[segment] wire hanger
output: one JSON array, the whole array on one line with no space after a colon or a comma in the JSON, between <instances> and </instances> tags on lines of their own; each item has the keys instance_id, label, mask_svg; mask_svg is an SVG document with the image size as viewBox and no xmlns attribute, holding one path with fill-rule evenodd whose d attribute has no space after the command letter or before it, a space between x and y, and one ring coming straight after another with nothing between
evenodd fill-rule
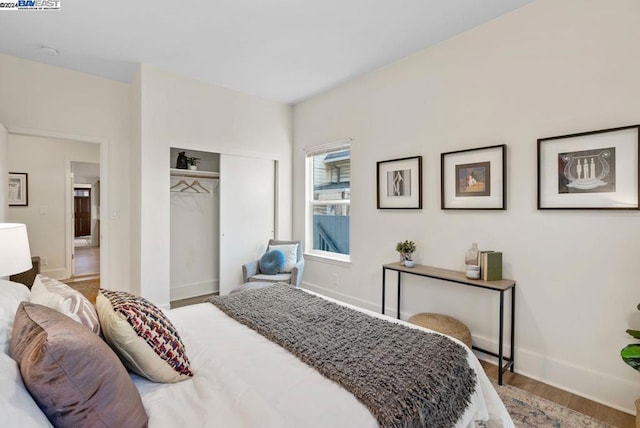
<instances>
[{"instance_id":1,"label":"wire hanger","mask_svg":"<svg viewBox=\"0 0 640 428\"><path fill-rule=\"evenodd\" d=\"M206 188L197 180L196 180L194 181L193 181L190 187L197 191L198 191L195 186L197 186L205 192L208 193L210 193L210 191Z\"/></svg>"},{"instance_id":2,"label":"wire hanger","mask_svg":"<svg viewBox=\"0 0 640 428\"><path fill-rule=\"evenodd\" d=\"M175 191L182 191L187 188L191 187L186 181L181 179L174 185L170 187L170 190ZM180 190L173 190L175 189L179 186L180 186L182 185L186 186L184 189Z\"/></svg>"},{"instance_id":3,"label":"wire hanger","mask_svg":"<svg viewBox=\"0 0 640 428\"><path fill-rule=\"evenodd\" d=\"M173 192L184 192L190 189L197 193L201 193L201 191L208 193L211 192L206 188L197 180L194 181L190 184L184 180L181 179L174 185L169 188ZM180 186L181 186L185 186L181 189L175 189ZM197 187L201 189L200 191Z\"/></svg>"}]
</instances>

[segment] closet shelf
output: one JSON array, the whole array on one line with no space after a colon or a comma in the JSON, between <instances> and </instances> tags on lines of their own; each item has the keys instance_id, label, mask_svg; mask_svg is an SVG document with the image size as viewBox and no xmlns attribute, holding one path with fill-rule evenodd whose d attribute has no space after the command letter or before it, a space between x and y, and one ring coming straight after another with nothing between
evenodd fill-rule
<instances>
[{"instance_id":1,"label":"closet shelf","mask_svg":"<svg viewBox=\"0 0 640 428\"><path fill-rule=\"evenodd\" d=\"M178 169L170 168L170 176L188 177L197 178L219 178L219 172L192 170Z\"/></svg>"}]
</instances>

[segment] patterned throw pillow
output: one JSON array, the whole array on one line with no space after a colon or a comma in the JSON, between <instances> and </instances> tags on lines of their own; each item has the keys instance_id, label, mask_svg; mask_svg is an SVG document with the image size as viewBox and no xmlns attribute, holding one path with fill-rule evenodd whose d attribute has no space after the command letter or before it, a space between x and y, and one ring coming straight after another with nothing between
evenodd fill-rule
<instances>
[{"instance_id":1,"label":"patterned throw pillow","mask_svg":"<svg viewBox=\"0 0 640 428\"><path fill-rule=\"evenodd\" d=\"M100 289L96 303L103 334L106 340L118 354L128 368L138 374L156 382L176 382L187 379L193 376L185 349L177 331L170 321L160 309L145 299L125 292Z\"/></svg>"},{"instance_id":2,"label":"patterned throw pillow","mask_svg":"<svg viewBox=\"0 0 640 428\"><path fill-rule=\"evenodd\" d=\"M90 301L79 292L61 282L38 274L31 289L30 301L54 309L87 327L95 333L100 335L100 325L97 313Z\"/></svg>"},{"instance_id":3,"label":"patterned throw pillow","mask_svg":"<svg viewBox=\"0 0 640 428\"><path fill-rule=\"evenodd\" d=\"M279 272L291 272L291 271L297 262L297 258L298 244L287 244L285 245L269 245L268 251L277 250L282 251L285 256L285 263L284 267Z\"/></svg>"}]
</instances>

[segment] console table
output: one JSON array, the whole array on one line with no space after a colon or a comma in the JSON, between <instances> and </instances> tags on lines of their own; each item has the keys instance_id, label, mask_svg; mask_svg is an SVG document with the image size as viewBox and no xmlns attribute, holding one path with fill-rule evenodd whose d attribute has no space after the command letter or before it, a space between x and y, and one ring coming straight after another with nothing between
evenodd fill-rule
<instances>
[{"instance_id":1,"label":"console table","mask_svg":"<svg viewBox=\"0 0 640 428\"><path fill-rule=\"evenodd\" d=\"M503 374L508 368L512 373L514 369L514 348L515 326L515 293L516 281L509 279L503 279L499 281L488 281L468 279L463 272L456 271L421 265L416 265L410 269L404 266L397 262L383 265L382 282L382 314L385 313L386 270L397 271L397 318L400 319L401 284L402 274L407 274L438 279L447 282L486 289L500 293L499 316L499 340L497 353L492 351L473 346L473 349L498 358L499 365L498 383L502 385ZM507 358L504 354L504 295L507 290L511 290L511 305L510 354Z\"/></svg>"}]
</instances>

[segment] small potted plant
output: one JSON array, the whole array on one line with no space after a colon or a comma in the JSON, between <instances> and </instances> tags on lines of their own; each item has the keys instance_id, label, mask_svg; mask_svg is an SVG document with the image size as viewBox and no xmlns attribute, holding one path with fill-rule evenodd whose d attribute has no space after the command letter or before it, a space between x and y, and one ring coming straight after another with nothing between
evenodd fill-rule
<instances>
[{"instance_id":1,"label":"small potted plant","mask_svg":"<svg viewBox=\"0 0 640 428\"><path fill-rule=\"evenodd\" d=\"M197 164L200 159L201 158L193 157L188 157L186 158L188 167L191 170L197 170Z\"/></svg>"},{"instance_id":2,"label":"small potted plant","mask_svg":"<svg viewBox=\"0 0 640 428\"><path fill-rule=\"evenodd\" d=\"M631 343L623 348L620 352L621 357L624 362L636 370L640 371L640 343ZM637 411L636 420L636 427L640 427L640 397L635 403ZM628 334L636 339L640 339L640 330L627 329L626 331ZM637 307L638 310L640 310L640 303Z\"/></svg>"},{"instance_id":3,"label":"small potted plant","mask_svg":"<svg viewBox=\"0 0 640 428\"><path fill-rule=\"evenodd\" d=\"M404 265L408 267L413 267L414 265L413 258L413 254L416 250L416 244L412 241L406 240L397 243L396 247L396 251L400 252L400 264Z\"/></svg>"}]
</instances>

